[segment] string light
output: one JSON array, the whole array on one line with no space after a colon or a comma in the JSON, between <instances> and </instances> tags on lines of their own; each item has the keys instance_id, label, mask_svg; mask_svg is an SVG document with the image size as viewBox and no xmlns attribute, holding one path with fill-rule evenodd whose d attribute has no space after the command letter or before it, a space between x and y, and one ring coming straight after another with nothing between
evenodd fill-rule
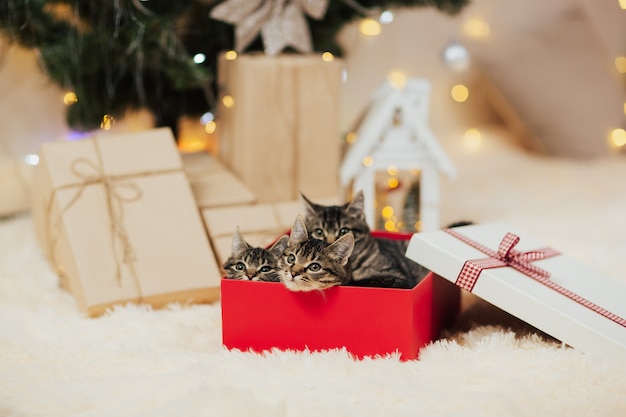
<instances>
[{"instance_id":1,"label":"string light","mask_svg":"<svg viewBox=\"0 0 626 417\"><path fill-rule=\"evenodd\" d=\"M200 123L203 125L205 125L210 122L214 120L214 116L213 113L209 112L205 112L200 118Z\"/></svg>"},{"instance_id":2,"label":"string light","mask_svg":"<svg viewBox=\"0 0 626 417\"><path fill-rule=\"evenodd\" d=\"M462 29L464 34L470 37L477 38L484 38L489 36L490 32L490 27L488 23L483 20L479 18L470 18L464 22Z\"/></svg>"},{"instance_id":3,"label":"string light","mask_svg":"<svg viewBox=\"0 0 626 417\"><path fill-rule=\"evenodd\" d=\"M230 108L234 106L234 101L233 97L229 95L225 95L224 97L223 95L222 101L223 105L227 108Z\"/></svg>"},{"instance_id":4,"label":"string light","mask_svg":"<svg viewBox=\"0 0 626 417\"><path fill-rule=\"evenodd\" d=\"M68 106L73 104L77 102L79 100L74 92L68 92L64 95L63 100L64 104Z\"/></svg>"},{"instance_id":5,"label":"string light","mask_svg":"<svg viewBox=\"0 0 626 417\"><path fill-rule=\"evenodd\" d=\"M395 177L391 177L393 178L389 178L387 182L387 186L391 189L394 189L398 187L399 185L399 180Z\"/></svg>"},{"instance_id":6,"label":"string light","mask_svg":"<svg viewBox=\"0 0 626 417\"><path fill-rule=\"evenodd\" d=\"M467 150L474 151L480 148L482 144L482 135L479 129L471 128L466 131L464 135L463 140L464 145Z\"/></svg>"},{"instance_id":7,"label":"string light","mask_svg":"<svg viewBox=\"0 0 626 417\"><path fill-rule=\"evenodd\" d=\"M626 0L618 0L619 5L621 9L626 10Z\"/></svg>"},{"instance_id":8,"label":"string light","mask_svg":"<svg viewBox=\"0 0 626 417\"><path fill-rule=\"evenodd\" d=\"M193 60L196 64L200 64L205 62L206 60L206 55L202 53L196 53L198 54L194 55Z\"/></svg>"},{"instance_id":9,"label":"string light","mask_svg":"<svg viewBox=\"0 0 626 417\"><path fill-rule=\"evenodd\" d=\"M204 130L208 134L213 134L216 130L217 125L215 121L211 121L207 123L206 122Z\"/></svg>"},{"instance_id":10,"label":"string light","mask_svg":"<svg viewBox=\"0 0 626 417\"><path fill-rule=\"evenodd\" d=\"M235 60L237 57L237 52L233 50L230 50L224 53L224 58L227 60Z\"/></svg>"},{"instance_id":11,"label":"string light","mask_svg":"<svg viewBox=\"0 0 626 417\"><path fill-rule=\"evenodd\" d=\"M620 72L622 74L626 73L626 57L622 56L618 56L620 57L615 58L615 65L619 73Z\"/></svg>"},{"instance_id":12,"label":"string light","mask_svg":"<svg viewBox=\"0 0 626 417\"><path fill-rule=\"evenodd\" d=\"M359 30L362 35L367 36L374 37L379 35L382 31L381 25L378 21L371 18L365 18L361 20L359 26Z\"/></svg>"},{"instance_id":13,"label":"string light","mask_svg":"<svg viewBox=\"0 0 626 417\"><path fill-rule=\"evenodd\" d=\"M389 219L394 215L394 211L393 207L389 206L385 206L381 211L381 214L384 219Z\"/></svg>"},{"instance_id":14,"label":"string light","mask_svg":"<svg viewBox=\"0 0 626 417\"><path fill-rule=\"evenodd\" d=\"M379 19L378 19L381 24L388 24L392 23L394 19L394 13L388 10L384 10L380 15Z\"/></svg>"},{"instance_id":15,"label":"string light","mask_svg":"<svg viewBox=\"0 0 626 417\"><path fill-rule=\"evenodd\" d=\"M372 165L373 163L373 158L370 156L365 156L362 161L362 164L366 167L368 167Z\"/></svg>"},{"instance_id":16,"label":"string light","mask_svg":"<svg viewBox=\"0 0 626 417\"><path fill-rule=\"evenodd\" d=\"M615 129L611 131L610 138L611 143L614 147L619 148L626 146L626 130L619 128L620 129Z\"/></svg>"},{"instance_id":17,"label":"string light","mask_svg":"<svg viewBox=\"0 0 626 417\"><path fill-rule=\"evenodd\" d=\"M100 128L106 131L110 130L115 120L113 116L106 114L105 114L100 125Z\"/></svg>"},{"instance_id":18,"label":"string light","mask_svg":"<svg viewBox=\"0 0 626 417\"><path fill-rule=\"evenodd\" d=\"M400 71L393 71L391 72L390 72L387 78L391 86L396 89L401 90L406 86L407 78L406 74L404 72Z\"/></svg>"},{"instance_id":19,"label":"string light","mask_svg":"<svg viewBox=\"0 0 626 417\"><path fill-rule=\"evenodd\" d=\"M28 165L34 166L39 164L39 156L36 154L26 154L24 158L24 162Z\"/></svg>"},{"instance_id":20,"label":"string light","mask_svg":"<svg viewBox=\"0 0 626 417\"><path fill-rule=\"evenodd\" d=\"M323 61L328 62L332 62L334 59L334 55L330 52L324 52L321 57Z\"/></svg>"},{"instance_id":21,"label":"string light","mask_svg":"<svg viewBox=\"0 0 626 417\"><path fill-rule=\"evenodd\" d=\"M348 134L347 132L345 139L348 144L352 144L356 142L357 138L357 136L355 132L349 132Z\"/></svg>"},{"instance_id":22,"label":"string light","mask_svg":"<svg viewBox=\"0 0 626 417\"><path fill-rule=\"evenodd\" d=\"M395 223L393 220L387 220L384 224L385 231L386 230L392 232L397 230Z\"/></svg>"},{"instance_id":23,"label":"string light","mask_svg":"<svg viewBox=\"0 0 626 417\"><path fill-rule=\"evenodd\" d=\"M389 165L387 168L387 172L388 174L393 176L397 175L398 171L398 168L394 165Z\"/></svg>"},{"instance_id":24,"label":"string light","mask_svg":"<svg viewBox=\"0 0 626 417\"><path fill-rule=\"evenodd\" d=\"M464 102L468 99L469 95L469 91L467 87L465 85L461 84L456 84L458 85L453 86L451 90L451 95L454 100L460 103Z\"/></svg>"}]
</instances>

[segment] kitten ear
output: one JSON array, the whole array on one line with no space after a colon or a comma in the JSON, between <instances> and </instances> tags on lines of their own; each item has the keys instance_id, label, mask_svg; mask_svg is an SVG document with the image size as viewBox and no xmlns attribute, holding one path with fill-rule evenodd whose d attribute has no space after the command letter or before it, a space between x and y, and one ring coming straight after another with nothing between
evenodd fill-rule
<instances>
[{"instance_id":1,"label":"kitten ear","mask_svg":"<svg viewBox=\"0 0 626 417\"><path fill-rule=\"evenodd\" d=\"M293 245L298 244L308 239L308 233L302 217L298 215L291 230L289 241L289 245Z\"/></svg>"},{"instance_id":2,"label":"kitten ear","mask_svg":"<svg viewBox=\"0 0 626 417\"><path fill-rule=\"evenodd\" d=\"M304 204L304 207L306 215L310 216L314 214L317 210L319 207L318 205L312 202L303 195L305 194L300 193L301 196Z\"/></svg>"},{"instance_id":3,"label":"kitten ear","mask_svg":"<svg viewBox=\"0 0 626 417\"><path fill-rule=\"evenodd\" d=\"M288 244L289 240L289 236L287 235L283 235L269 248L269 252L275 257L282 255Z\"/></svg>"},{"instance_id":4,"label":"kitten ear","mask_svg":"<svg viewBox=\"0 0 626 417\"><path fill-rule=\"evenodd\" d=\"M346 211L353 217L361 219L365 219L364 206L364 198L362 190L359 190L353 198L351 202L347 203L346 207Z\"/></svg>"},{"instance_id":5,"label":"kitten ear","mask_svg":"<svg viewBox=\"0 0 626 417\"><path fill-rule=\"evenodd\" d=\"M327 253L331 258L340 262L343 267L348 263L349 258L352 253L354 249L355 242L354 237L352 233L347 233L339 238L326 248Z\"/></svg>"},{"instance_id":6,"label":"kitten ear","mask_svg":"<svg viewBox=\"0 0 626 417\"><path fill-rule=\"evenodd\" d=\"M232 237L231 250L231 251L233 255L237 255L243 253L244 251L250 247L245 241L242 237L239 232L239 231L238 227L233 233Z\"/></svg>"}]
</instances>

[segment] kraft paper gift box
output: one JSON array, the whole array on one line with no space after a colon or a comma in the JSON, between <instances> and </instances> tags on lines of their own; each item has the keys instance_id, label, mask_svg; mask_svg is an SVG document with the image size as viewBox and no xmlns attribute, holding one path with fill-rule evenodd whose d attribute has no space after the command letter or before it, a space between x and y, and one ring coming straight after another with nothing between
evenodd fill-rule
<instances>
[{"instance_id":1,"label":"kraft paper gift box","mask_svg":"<svg viewBox=\"0 0 626 417\"><path fill-rule=\"evenodd\" d=\"M412 289L400 289L335 286L322 291L304 292L292 292L281 283L222 279L221 291L223 343L227 348L260 352L275 349L283 350L316 351L345 348L354 358L382 356L398 353L401 360L409 360L418 358L420 349L439 337L442 330L453 322L460 308L460 289L451 283L430 273ZM375 237L410 239L410 234L398 233L372 232Z\"/></svg>"},{"instance_id":2,"label":"kraft paper gift box","mask_svg":"<svg viewBox=\"0 0 626 417\"><path fill-rule=\"evenodd\" d=\"M226 206L240 204L251 204L256 201L256 197L248 187L244 184L215 157L205 152L200 153L182 154L183 165L187 174L188 179L198 207L203 208Z\"/></svg>"},{"instance_id":3,"label":"kraft paper gift box","mask_svg":"<svg viewBox=\"0 0 626 417\"><path fill-rule=\"evenodd\" d=\"M299 201L291 201L273 204L261 204L221 207L202 210L202 215L219 262L221 264L231 255L232 238L233 232L238 229L245 241L253 246L266 247L291 228L297 216L303 214L303 203Z\"/></svg>"},{"instance_id":4,"label":"kraft paper gift box","mask_svg":"<svg viewBox=\"0 0 626 417\"><path fill-rule=\"evenodd\" d=\"M33 217L38 238L52 266L60 275L62 285L74 295L79 309L91 316L99 315L112 305L131 301L146 303L159 307L171 302L211 302L219 298L220 273L182 165L173 137L169 129L156 129L138 133L93 138L70 142L53 142L42 145L33 185Z\"/></svg>"},{"instance_id":5,"label":"kraft paper gift box","mask_svg":"<svg viewBox=\"0 0 626 417\"><path fill-rule=\"evenodd\" d=\"M597 352L620 355L626 354L626 286L601 274L561 253L555 248L549 248L534 239L503 224L483 224L416 234L412 238L406 255L425 266L435 273L570 346L585 352Z\"/></svg>"},{"instance_id":6,"label":"kraft paper gift box","mask_svg":"<svg viewBox=\"0 0 626 417\"><path fill-rule=\"evenodd\" d=\"M218 130L220 159L249 187L261 203L294 200L299 198L299 192L303 192L309 199L337 196L341 147L339 121L343 63L337 59L327 63L318 54L281 54L277 56L268 56L261 53L239 54L235 60L228 60L222 53L218 62L218 83L220 92Z\"/></svg>"}]
</instances>

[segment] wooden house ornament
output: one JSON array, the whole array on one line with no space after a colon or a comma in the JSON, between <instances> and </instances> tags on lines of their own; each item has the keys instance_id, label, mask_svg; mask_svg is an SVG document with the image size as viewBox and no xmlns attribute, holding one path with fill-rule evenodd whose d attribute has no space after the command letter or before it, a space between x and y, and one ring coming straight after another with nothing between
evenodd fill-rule
<instances>
[{"instance_id":1,"label":"wooden house ornament","mask_svg":"<svg viewBox=\"0 0 626 417\"><path fill-rule=\"evenodd\" d=\"M422 231L439 229L439 206L440 202L439 183L439 172L453 180L456 174L454 166L443 151L427 123L431 86L429 81L422 79L408 79L403 88L396 88L387 81L375 92L370 105L356 131L356 141L345 154L340 169L340 180L343 197L358 190L363 191L366 217L371 229ZM397 187L403 181L404 193L387 193L386 197L395 196L393 201L381 201L381 193ZM406 216L406 210L411 204L416 215L411 220Z\"/></svg>"}]
</instances>

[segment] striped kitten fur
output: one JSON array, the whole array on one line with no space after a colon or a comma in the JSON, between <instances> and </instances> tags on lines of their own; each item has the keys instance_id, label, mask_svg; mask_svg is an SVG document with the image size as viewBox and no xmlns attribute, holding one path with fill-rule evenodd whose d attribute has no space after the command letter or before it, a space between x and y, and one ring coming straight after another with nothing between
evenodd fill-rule
<instances>
[{"instance_id":1,"label":"striped kitten fur","mask_svg":"<svg viewBox=\"0 0 626 417\"><path fill-rule=\"evenodd\" d=\"M350 233L346 234L335 240L330 244L318 239L310 238L302 218L298 216L292 228L287 246L282 256L278 258L278 274L281 280L287 288L293 291L307 291L322 290L337 285L344 285L350 283L351 277L349 258L354 248L354 236Z\"/></svg>"},{"instance_id":2,"label":"striped kitten fur","mask_svg":"<svg viewBox=\"0 0 626 417\"><path fill-rule=\"evenodd\" d=\"M289 237L286 235L277 240L269 249L251 246L243 239L238 230L234 231L232 239L231 256L223 263L223 268L226 274L226 278L243 280L279 282L280 279L277 273L277 259L282 253L286 247Z\"/></svg>"},{"instance_id":3,"label":"striped kitten fur","mask_svg":"<svg viewBox=\"0 0 626 417\"><path fill-rule=\"evenodd\" d=\"M325 206L313 203L302 195L305 206L305 225L311 237L330 243L349 233L353 235L355 241L354 250L351 257L352 279L347 285L377 287L400 288L413 288L419 281L425 277L429 270L411 260L404 255L409 241L401 240L373 238L365 218L363 193L359 191L351 201L343 205L337 206Z\"/></svg>"}]
</instances>

